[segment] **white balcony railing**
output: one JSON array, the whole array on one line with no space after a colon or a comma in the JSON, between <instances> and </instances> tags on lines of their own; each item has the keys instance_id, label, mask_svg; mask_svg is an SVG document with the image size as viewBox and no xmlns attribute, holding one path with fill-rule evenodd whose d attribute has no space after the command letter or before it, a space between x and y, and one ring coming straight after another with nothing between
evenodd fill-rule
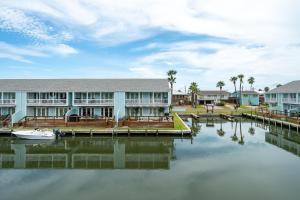
<instances>
[{"instance_id":1,"label":"white balcony railing","mask_svg":"<svg viewBox=\"0 0 300 200\"><path fill-rule=\"evenodd\" d=\"M288 103L288 100L290 99L286 98L282 98L282 102L284 103Z\"/></svg>"},{"instance_id":2,"label":"white balcony railing","mask_svg":"<svg viewBox=\"0 0 300 200\"><path fill-rule=\"evenodd\" d=\"M67 103L67 99L27 99L27 104L30 105L66 105Z\"/></svg>"},{"instance_id":3,"label":"white balcony railing","mask_svg":"<svg viewBox=\"0 0 300 200\"><path fill-rule=\"evenodd\" d=\"M268 98L267 97L266 102L277 102L277 98Z\"/></svg>"},{"instance_id":4,"label":"white balcony railing","mask_svg":"<svg viewBox=\"0 0 300 200\"><path fill-rule=\"evenodd\" d=\"M3 105L15 105L16 104L16 100L14 99L0 99L0 104Z\"/></svg>"},{"instance_id":5,"label":"white balcony railing","mask_svg":"<svg viewBox=\"0 0 300 200\"><path fill-rule=\"evenodd\" d=\"M113 99L74 99L74 104L77 105L113 105Z\"/></svg>"},{"instance_id":6,"label":"white balcony railing","mask_svg":"<svg viewBox=\"0 0 300 200\"><path fill-rule=\"evenodd\" d=\"M139 106L143 105L145 106L150 105L148 106L155 105L164 105L162 106L168 105L168 100L166 99L126 99L125 102L127 106Z\"/></svg>"},{"instance_id":7,"label":"white balcony railing","mask_svg":"<svg viewBox=\"0 0 300 200\"><path fill-rule=\"evenodd\" d=\"M295 98L282 98L282 102L285 103L297 103L297 99Z\"/></svg>"}]
</instances>

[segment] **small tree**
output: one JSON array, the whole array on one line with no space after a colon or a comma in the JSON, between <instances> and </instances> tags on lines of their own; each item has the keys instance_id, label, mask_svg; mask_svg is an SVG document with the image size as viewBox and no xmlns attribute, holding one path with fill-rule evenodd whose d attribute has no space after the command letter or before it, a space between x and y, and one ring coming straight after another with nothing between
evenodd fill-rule
<instances>
[{"instance_id":1,"label":"small tree","mask_svg":"<svg viewBox=\"0 0 300 200\"><path fill-rule=\"evenodd\" d=\"M134 108L134 113L135 117L138 117L139 112L139 108L137 107Z\"/></svg>"},{"instance_id":2,"label":"small tree","mask_svg":"<svg viewBox=\"0 0 300 200\"><path fill-rule=\"evenodd\" d=\"M158 112L159 110L160 116L163 112L164 114L164 108L163 107L159 107Z\"/></svg>"}]
</instances>

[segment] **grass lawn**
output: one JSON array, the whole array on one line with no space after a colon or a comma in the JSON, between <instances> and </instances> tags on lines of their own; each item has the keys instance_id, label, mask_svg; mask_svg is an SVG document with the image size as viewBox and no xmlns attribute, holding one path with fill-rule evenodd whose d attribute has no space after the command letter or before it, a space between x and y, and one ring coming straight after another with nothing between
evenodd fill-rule
<instances>
[{"instance_id":1,"label":"grass lawn","mask_svg":"<svg viewBox=\"0 0 300 200\"><path fill-rule=\"evenodd\" d=\"M174 129L177 130L187 130L187 127L186 127L184 122L183 121L178 115L177 113L174 113L172 114L174 118Z\"/></svg>"}]
</instances>

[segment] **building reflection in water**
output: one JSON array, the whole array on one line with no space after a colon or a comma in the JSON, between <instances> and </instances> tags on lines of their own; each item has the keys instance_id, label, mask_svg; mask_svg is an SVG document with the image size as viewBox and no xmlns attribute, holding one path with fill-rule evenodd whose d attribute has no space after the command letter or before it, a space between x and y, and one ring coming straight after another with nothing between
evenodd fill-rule
<instances>
[{"instance_id":1,"label":"building reflection in water","mask_svg":"<svg viewBox=\"0 0 300 200\"><path fill-rule=\"evenodd\" d=\"M279 127L270 126L270 131L265 133L265 141L276 146L281 148L298 156L300 156L300 136L294 131L290 131L286 129L282 129Z\"/></svg>"},{"instance_id":2,"label":"building reflection in water","mask_svg":"<svg viewBox=\"0 0 300 200\"><path fill-rule=\"evenodd\" d=\"M48 143L38 143L34 141L21 140L1 139L0 150L0 168L60 168L83 169L170 169L170 160L175 159L174 138L120 138L116 139L108 138L63 138L65 139L55 141Z\"/></svg>"}]
</instances>

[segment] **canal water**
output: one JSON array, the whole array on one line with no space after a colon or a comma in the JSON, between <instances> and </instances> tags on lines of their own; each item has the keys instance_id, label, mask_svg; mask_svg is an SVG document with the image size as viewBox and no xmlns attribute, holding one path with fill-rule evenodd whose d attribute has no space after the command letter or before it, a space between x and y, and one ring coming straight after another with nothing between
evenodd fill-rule
<instances>
[{"instance_id":1,"label":"canal water","mask_svg":"<svg viewBox=\"0 0 300 200\"><path fill-rule=\"evenodd\" d=\"M69 200L86 199L128 199L132 200L151 199L177 200L182 199L229 199L252 199L279 199L298 200L300 196L300 135L295 132L262 124L254 121L241 120L236 122L229 122L216 118L196 120L186 119L194 132L192 138L152 137L126 137L114 138L86 137L64 138L49 142L37 141L33 142L9 138L0 138L0 200L7 200L27 199L36 200L44 199L48 200L59 199Z\"/></svg>"}]
</instances>

